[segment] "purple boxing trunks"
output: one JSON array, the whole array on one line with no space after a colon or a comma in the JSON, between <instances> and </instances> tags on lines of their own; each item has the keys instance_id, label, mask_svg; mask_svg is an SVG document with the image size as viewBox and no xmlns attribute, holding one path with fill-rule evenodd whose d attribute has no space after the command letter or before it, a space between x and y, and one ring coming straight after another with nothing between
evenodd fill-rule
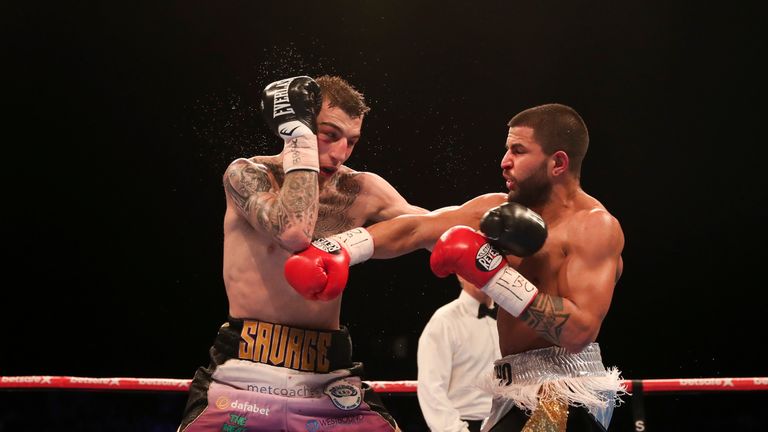
<instances>
[{"instance_id":1,"label":"purple boxing trunks","mask_svg":"<svg viewBox=\"0 0 768 432\"><path fill-rule=\"evenodd\" d=\"M179 432L211 431L298 431L317 432L331 429L336 432L353 431L396 431L396 423L384 407L376 393L362 381L363 367L361 363L351 361L351 340L345 327L337 331L303 329L253 320L230 319L220 328L210 352L211 361L208 368L199 368L192 381L188 400Z\"/></svg>"}]
</instances>

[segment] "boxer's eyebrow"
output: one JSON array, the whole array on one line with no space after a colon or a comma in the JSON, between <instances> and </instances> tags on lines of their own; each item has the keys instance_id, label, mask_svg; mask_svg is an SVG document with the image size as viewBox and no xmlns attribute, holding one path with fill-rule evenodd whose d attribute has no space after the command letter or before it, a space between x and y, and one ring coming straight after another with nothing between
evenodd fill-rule
<instances>
[{"instance_id":1,"label":"boxer's eyebrow","mask_svg":"<svg viewBox=\"0 0 768 432\"><path fill-rule=\"evenodd\" d=\"M341 134L344 132L342 128L333 122L324 121L318 123L318 126L326 126L330 127L334 129ZM347 137L347 138L351 140L353 139L358 140L361 136L362 135L358 133L358 134Z\"/></svg>"},{"instance_id":2,"label":"boxer's eyebrow","mask_svg":"<svg viewBox=\"0 0 768 432\"><path fill-rule=\"evenodd\" d=\"M322 125L331 127L340 131L342 129L336 124L332 122L324 121L323 122L319 122L317 126Z\"/></svg>"}]
</instances>

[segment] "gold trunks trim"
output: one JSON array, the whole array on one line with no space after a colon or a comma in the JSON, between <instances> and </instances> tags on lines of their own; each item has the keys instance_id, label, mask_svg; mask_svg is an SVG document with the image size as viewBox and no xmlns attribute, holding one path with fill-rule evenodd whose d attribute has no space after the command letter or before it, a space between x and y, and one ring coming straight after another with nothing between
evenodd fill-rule
<instances>
[{"instance_id":1,"label":"gold trunks trim","mask_svg":"<svg viewBox=\"0 0 768 432\"><path fill-rule=\"evenodd\" d=\"M537 408L526 423L521 432L565 432L567 423L568 413L568 404L560 400L549 398L551 399L540 399Z\"/></svg>"},{"instance_id":2,"label":"gold trunks trim","mask_svg":"<svg viewBox=\"0 0 768 432\"><path fill-rule=\"evenodd\" d=\"M302 371L326 373L330 368L330 362L327 357L332 338L333 332L303 329L283 325L244 319L241 333L238 354L239 359L288 368Z\"/></svg>"}]
</instances>

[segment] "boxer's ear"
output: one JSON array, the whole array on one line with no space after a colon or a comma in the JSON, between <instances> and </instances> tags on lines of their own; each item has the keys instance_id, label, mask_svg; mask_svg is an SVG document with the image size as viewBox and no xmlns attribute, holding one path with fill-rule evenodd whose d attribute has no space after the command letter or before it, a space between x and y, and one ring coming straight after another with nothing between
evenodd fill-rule
<instances>
[{"instance_id":1,"label":"boxer's ear","mask_svg":"<svg viewBox=\"0 0 768 432\"><path fill-rule=\"evenodd\" d=\"M551 172L553 176L558 176L563 174L567 172L569 164L569 158L567 154L563 150L556 151L551 157L552 165Z\"/></svg>"}]
</instances>

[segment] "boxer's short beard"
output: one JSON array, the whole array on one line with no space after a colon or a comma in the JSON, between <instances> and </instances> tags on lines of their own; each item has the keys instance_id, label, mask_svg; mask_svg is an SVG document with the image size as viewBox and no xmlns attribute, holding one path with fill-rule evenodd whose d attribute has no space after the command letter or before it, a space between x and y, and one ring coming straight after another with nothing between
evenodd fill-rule
<instances>
[{"instance_id":1,"label":"boxer's short beard","mask_svg":"<svg viewBox=\"0 0 768 432\"><path fill-rule=\"evenodd\" d=\"M546 163L542 163L540 167L529 177L518 182L516 190L508 192L508 202L516 202L529 208L544 204L549 198L552 191L552 186L548 178Z\"/></svg>"}]
</instances>

